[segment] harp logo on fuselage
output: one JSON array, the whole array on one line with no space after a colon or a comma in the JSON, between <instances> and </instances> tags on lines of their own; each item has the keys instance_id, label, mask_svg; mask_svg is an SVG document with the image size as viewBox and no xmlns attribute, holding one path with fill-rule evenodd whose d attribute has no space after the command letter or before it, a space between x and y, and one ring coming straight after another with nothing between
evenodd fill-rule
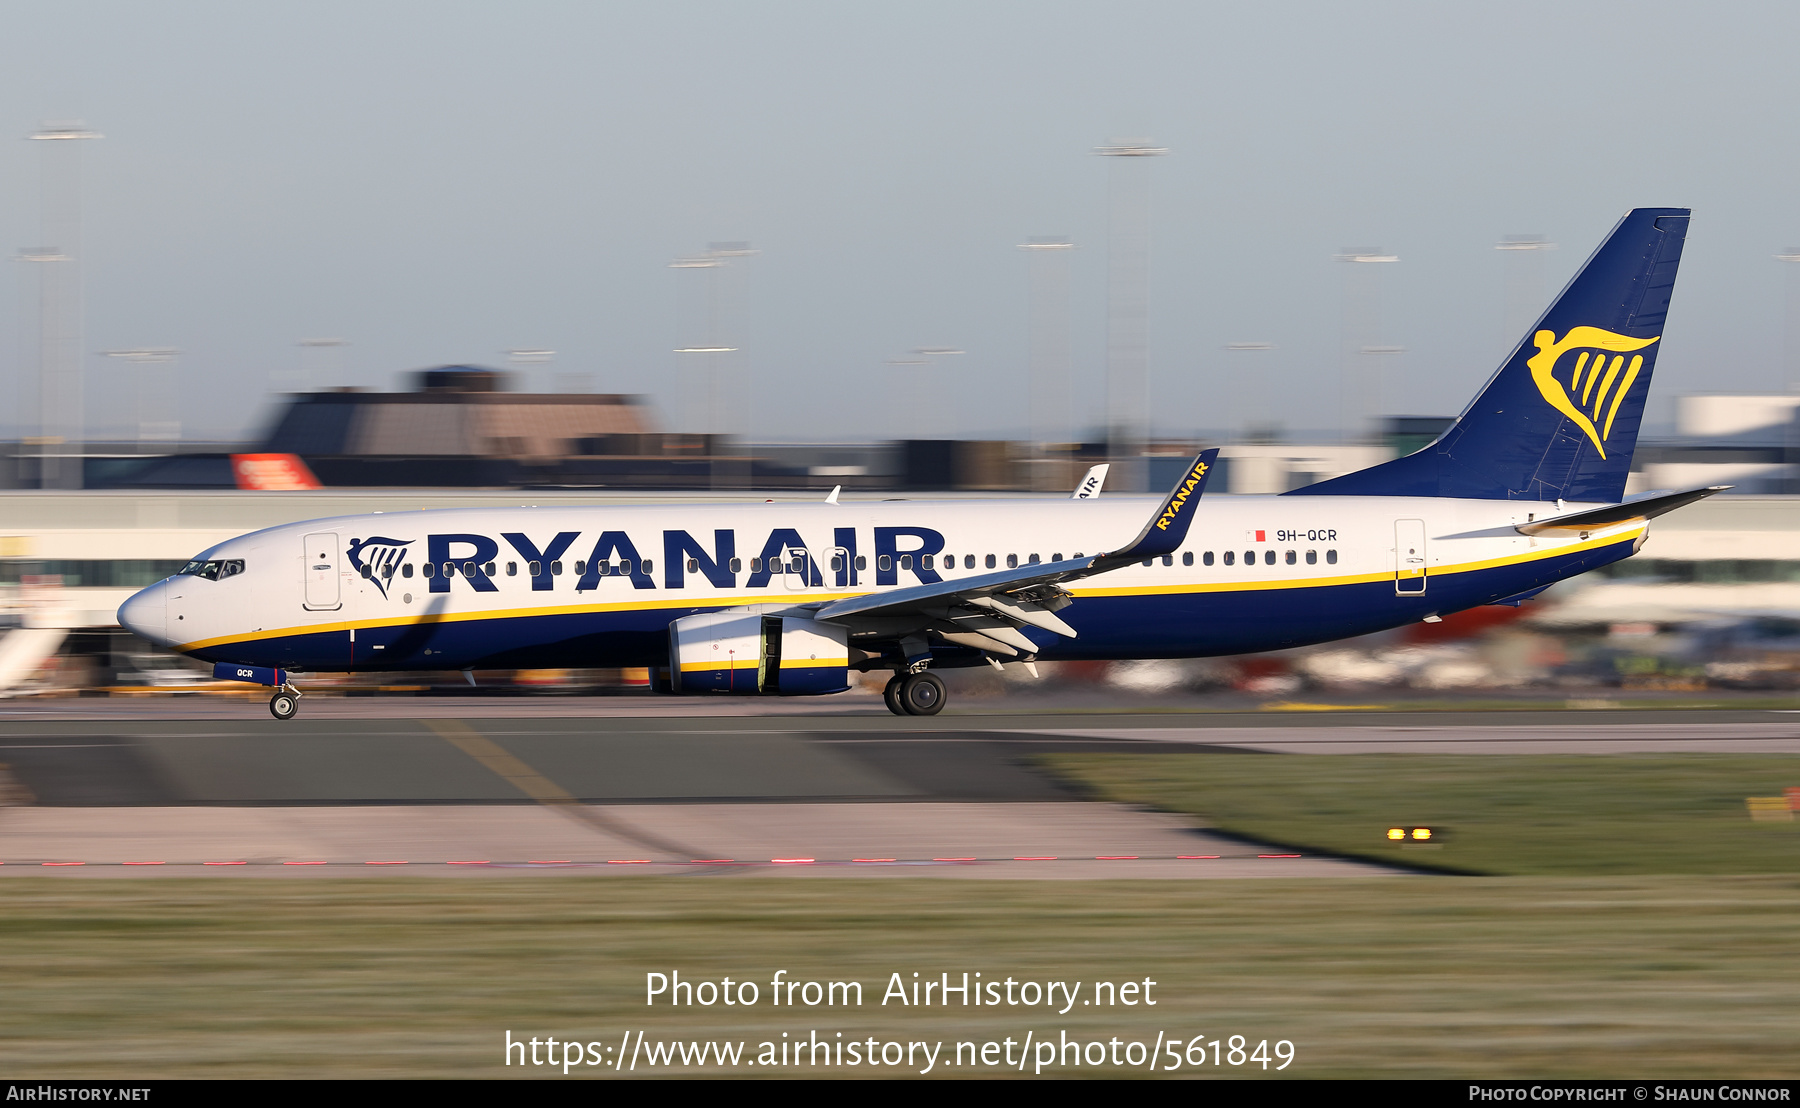
<instances>
[{"instance_id":1,"label":"harp logo on fuselage","mask_svg":"<svg viewBox=\"0 0 1800 1108\"><path fill-rule=\"evenodd\" d=\"M1539 330L1532 339L1538 352L1526 361L1535 384L1546 401L1580 427L1605 459L1605 445L1624 399L1634 385L1645 361L1644 354L1632 354L1659 341L1660 336L1638 339L1590 326L1574 326L1559 341L1551 330ZM1559 368L1566 376L1558 377Z\"/></svg>"}]
</instances>

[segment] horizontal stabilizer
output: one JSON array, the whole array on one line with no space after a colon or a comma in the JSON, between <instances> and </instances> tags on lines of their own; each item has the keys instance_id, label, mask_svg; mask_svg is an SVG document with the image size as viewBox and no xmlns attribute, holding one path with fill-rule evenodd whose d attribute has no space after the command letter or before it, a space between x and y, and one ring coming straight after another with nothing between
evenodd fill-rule
<instances>
[{"instance_id":1,"label":"horizontal stabilizer","mask_svg":"<svg viewBox=\"0 0 1800 1108\"><path fill-rule=\"evenodd\" d=\"M1729 486L1709 486L1648 497L1596 509L1591 509L1519 525L1515 529L1524 535L1536 535L1548 533L1590 531L1622 523L1649 520L1733 487Z\"/></svg>"}]
</instances>

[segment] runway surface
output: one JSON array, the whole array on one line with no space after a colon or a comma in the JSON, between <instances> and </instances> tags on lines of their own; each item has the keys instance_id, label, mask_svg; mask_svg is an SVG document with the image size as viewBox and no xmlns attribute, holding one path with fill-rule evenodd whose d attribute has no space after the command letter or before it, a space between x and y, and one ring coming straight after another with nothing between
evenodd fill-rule
<instances>
[{"instance_id":1,"label":"runway surface","mask_svg":"<svg viewBox=\"0 0 1800 1108\"><path fill-rule=\"evenodd\" d=\"M558 701L562 716L499 712L519 703L473 699L430 704L463 711L388 715L419 701L362 702L377 709L354 719L310 714L284 724L257 715L260 705L226 702L238 718L175 719L169 702L138 706L137 718L0 718L0 874L273 874L458 872L912 875L1051 878L1366 875L1384 870L1344 859L1305 857L1205 830L1182 818L1092 801L1033 765L1033 756L1051 752L1190 751L1225 756L1413 751L1485 753L1800 752L1800 714L1762 711L1587 711L1495 713L1308 713L947 715L920 720L874 715L629 715L618 702Z\"/></svg>"}]
</instances>

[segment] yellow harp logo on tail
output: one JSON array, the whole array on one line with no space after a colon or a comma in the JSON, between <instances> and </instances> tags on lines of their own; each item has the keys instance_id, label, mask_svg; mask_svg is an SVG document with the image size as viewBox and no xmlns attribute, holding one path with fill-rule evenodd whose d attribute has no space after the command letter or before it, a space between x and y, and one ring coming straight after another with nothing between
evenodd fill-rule
<instances>
[{"instance_id":1,"label":"yellow harp logo on tail","mask_svg":"<svg viewBox=\"0 0 1800 1108\"><path fill-rule=\"evenodd\" d=\"M1644 355L1631 355L1628 365L1626 355L1659 341L1660 336L1638 340L1596 327L1580 326L1571 328L1559 342L1551 330L1536 331L1533 341L1539 352L1526 361L1535 383L1546 401L1580 426L1605 459L1605 444L1621 405L1643 366ZM1569 371L1568 385L1555 375L1560 360ZM1564 355L1580 351L1571 362Z\"/></svg>"}]
</instances>

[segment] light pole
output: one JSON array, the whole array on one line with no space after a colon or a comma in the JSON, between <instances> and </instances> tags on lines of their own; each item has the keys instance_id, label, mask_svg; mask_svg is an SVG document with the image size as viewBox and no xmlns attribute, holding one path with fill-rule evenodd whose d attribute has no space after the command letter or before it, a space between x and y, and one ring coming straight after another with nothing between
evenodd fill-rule
<instances>
[{"instance_id":1,"label":"light pole","mask_svg":"<svg viewBox=\"0 0 1800 1108\"><path fill-rule=\"evenodd\" d=\"M1557 247L1543 235L1506 235L1494 248L1504 253L1506 261L1506 289L1503 343L1509 346L1519 344L1544 308L1544 283L1545 253Z\"/></svg>"},{"instance_id":2,"label":"light pole","mask_svg":"<svg viewBox=\"0 0 1800 1108\"><path fill-rule=\"evenodd\" d=\"M1069 253L1075 246L1064 236L1035 237L1018 248L1030 252L1029 417L1035 457L1031 486L1039 491L1059 487L1066 475L1053 472L1046 455L1048 443L1068 441L1071 407L1070 386L1071 366Z\"/></svg>"},{"instance_id":3,"label":"light pole","mask_svg":"<svg viewBox=\"0 0 1800 1108\"><path fill-rule=\"evenodd\" d=\"M1786 387L1790 389L1800 388L1800 264L1800 247L1790 247L1783 253L1774 256L1780 261L1787 264L1787 275L1784 336L1786 381Z\"/></svg>"},{"instance_id":4,"label":"light pole","mask_svg":"<svg viewBox=\"0 0 1800 1108\"><path fill-rule=\"evenodd\" d=\"M700 390L683 390L684 423L699 424L699 432L710 437L709 457L713 457L718 442L736 426L728 427L726 413L731 406L721 403L721 394L730 385L725 358L742 350L742 342L735 337L741 330L742 299L741 279L732 279L731 273L742 269L740 261L759 253L746 242L712 242L703 254L676 259L668 268L705 274L699 289L690 279L677 293L677 329L684 344L674 349L675 354L700 357L703 380ZM722 475L716 457L709 464L709 484L717 489ZM701 402L695 402L694 392L700 393Z\"/></svg>"},{"instance_id":5,"label":"light pole","mask_svg":"<svg viewBox=\"0 0 1800 1108\"><path fill-rule=\"evenodd\" d=\"M552 363L557 353L555 350L539 348L527 348L506 350L508 363L521 383L520 391L530 392L532 382L527 367L545 367ZM560 388L553 389L549 387L550 382L546 381L544 391L573 391Z\"/></svg>"},{"instance_id":6,"label":"light pole","mask_svg":"<svg viewBox=\"0 0 1800 1108\"><path fill-rule=\"evenodd\" d=\"M1380 363L1362 358L1363 351L1379 346L1381 326L1380 266L1399 262L1400 258L1376 248L1344 248L1334 258L1346 264L1343 306L1342 373L1340 418L1349 437L1355 439L1379 434L1372 427L1379 401L1379 380ZM1377 375L1372 387L1363 376L1371 371Z\"/></svg>"},{"instance_id":7,"label":"light pole","mask_svg":"<svg viewBox=\"0 0 1800 1108\"><path fill-rule=\"evenodd\" d=\"M49 263L40 267L40 438L45 450L40 459L41 487L72 489L82 487L81 456L85 437L84 394L82 375L83 341L80 221L80 146L83 141L103 137L77 121L47 122L28 138L42 143L41 218L43 248L32 253L31 260ZM56 454L47 452L52 445L63 448Z\"/></svg>"},{"instance_id":8,"label":"light pole","mask_svg":"<svg viewBox=\"0 0 1800 1108\"><path fill-rule=\"evenodd\" d=\"M1276 421L1268 414L1269 392L1267 352L1274 350L1274 344L1266 341L1240 341L1225 344L1226 352L1241 356L1230 360L1234 364L1233 375L1236 396L1240 397L1239 411L1235 413L1242 428L1243 441L1252 443L1277 441ZM1234 426L1229 432L1234 436L1239 432Z\"/></svg>"},{"instance_id":9,"label":"light pole","mask_svg":"<svg viewBox=\"0 0 1800 1108\"><path fill-rule=\"evenodd\" d=\"M1108 289L1107 418L1109 453L1123 491L1143 491L1147 483L1147 467L1142 456L1148 429L1148 296L1150 220L1150 159L1168 154L1168 148L1155 147L1147 140L1121 140L1094 149L1094 154L1111 159L1109 178L1110 202Z\"/></svg>"},{"instance_id":10,"label":"light pole","mask_svg":"<svg viewBox=\"0 0 1800 1108\"><path fill-rule=\"evenodd\" d=\"M139 369L135 376L135 416L139 453L152 440L179 441L181 435L178 405L179 394L174 381L173 365L180 351L173 348L140 348L101 352L104 357L120 360ZM154 405L156 416L168 415L168 419L150 419Z\"/></svg>"},{"instance_id":11,"label":"light pole","mask_svg":"<svg viewBox=\"0 0 1800 1108\"><path fill-rule=\"evenodd\" d=\"M297 345L300 349L300 367L293 380L295 393L312 391L318 381L343 381L344 369L342 350L350 344L346 340L335 338L311 338L300 340ZM280 381L271 382L279 386Z\"/></svg>"}]
</instances>

